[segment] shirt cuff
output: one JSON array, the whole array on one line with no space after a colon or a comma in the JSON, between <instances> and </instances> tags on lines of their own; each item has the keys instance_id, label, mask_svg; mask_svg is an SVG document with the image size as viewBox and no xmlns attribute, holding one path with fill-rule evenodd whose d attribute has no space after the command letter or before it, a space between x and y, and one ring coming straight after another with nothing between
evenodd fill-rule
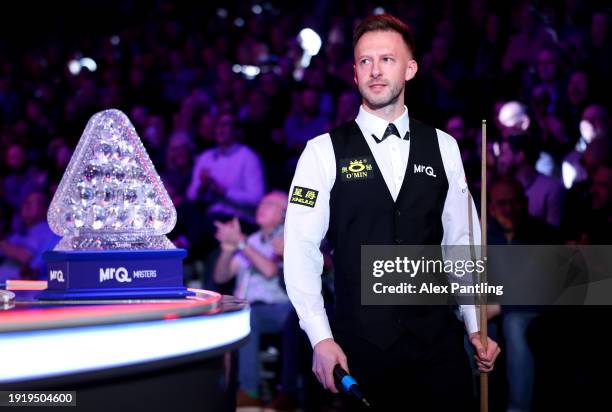
<instances>
[{"instance_id":1,"label":"shirt cuff","mask_svg":"<svg viewBox=\"0 0 612 412\"><path fill-rule=\"evenodd\" d=\"M300 320L300 324L301 328L305 331L308 337L313 348L316 344L325 339L333 338L331 330L328 319L326 315L321 315L309 319L308 321L304 321Z\"/></svg>"},{"instance_id":2,"label":"shirt cuff","mask_svg":"<svg viewBox=\"0 0 612 412\"><path fill-rule=\"evenodd\" d=\"M468 334L478 332L480 329L478 323L478 319L475 305L460 305L460 311Z\"/></svg>"}]
</instances>

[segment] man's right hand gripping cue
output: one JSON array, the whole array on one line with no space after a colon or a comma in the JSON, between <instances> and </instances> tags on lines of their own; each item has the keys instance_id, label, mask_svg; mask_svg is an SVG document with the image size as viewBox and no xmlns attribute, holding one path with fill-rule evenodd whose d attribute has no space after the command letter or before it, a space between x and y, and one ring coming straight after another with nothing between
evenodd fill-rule
<instances>
[{"instance_id":1,"label":"man's right hand gripping cue","mask_svg":"<svg viewBox=\"0 0 612 412\"><path fill-rule=\"evenodd\" d=\"M339 393L334 382L333 370L336 364L340 364L341 367L348 372L350 372L348 366L346 356L338 344L332 338L328 338L322 340L315 345L313 351L313 365L312 369L317 378L324 388L334 393Z\"/></svg>"}]
</instances>

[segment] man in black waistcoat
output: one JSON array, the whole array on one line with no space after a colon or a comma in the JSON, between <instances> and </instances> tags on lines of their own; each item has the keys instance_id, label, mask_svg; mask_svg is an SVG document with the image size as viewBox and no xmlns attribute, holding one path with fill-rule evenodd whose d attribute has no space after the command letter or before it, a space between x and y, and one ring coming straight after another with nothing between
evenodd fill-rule
<instances>
[{"instance_id":1,"label":"man in black waistcoat","mask_svg":"<svg viewBox=\"0 0 612 412\"><path fill-rule=\"evenodd\" d=\"M354 39L355 81L362 96L362 104L356 119L309 141L300 158L292 184L285 228L285 277L287 290L313 347L313 371L325 389L336 392L332 371L338 363L356 378L376 410L453 411L472 410L474 403L469 362L463 344L465 331L458 318L462 317L471 342L476 348L476 363L481 371L491 371L500 349L490 338L486 350L481 346L476 310L473 305L460 306L458 313L451 307L365 306L360 302L360 245L467 245L480 239L475 207L469 195L457 142L446 133L409 118L404 102L405 82L413 78L418 66L413 57L414 46L409 28L390 14L367 17L356 29ZM335 278L335 309L333 334L324 308L321 289L322 256L318 247L326 233L333 247Z\"/></svg>"}]
</instances>

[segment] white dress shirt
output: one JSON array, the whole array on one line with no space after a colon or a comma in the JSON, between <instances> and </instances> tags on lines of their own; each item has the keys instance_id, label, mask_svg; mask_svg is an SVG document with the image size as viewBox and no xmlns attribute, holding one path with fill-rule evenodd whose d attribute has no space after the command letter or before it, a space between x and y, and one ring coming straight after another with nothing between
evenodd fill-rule
<instances>
[{"instance_id":1,"label":"white dress shirt","mask_svg":"<svg viewBox=\"0 0 612 412\"><path fill-rule=\"evenodd\" d=\"M313 347L320 341L332 336L321 293L321 275L323 267L323 257L320 251L320 243L328 230L330 211L329 202L336 175L336 161L330 136L328 133L309 140L299 160L291 187L299 186L317 190L319 195L313 208L289 202L285 224L285 240L284 261L287 292L300 318L300 324L307 334ZM472 238L474 244L480 244L480 229L474 204L470 200L458 145L454 139L446 133L436 129L442 159L449 186L442 216L444 233L441 245L469 245ZM410 144L410 140L403 140L393 134L378 144L371 135L382 137L389 122L366 111L362 106L359 111L356 121L372 153L392 197L396 200L407 169ZM479 330L475 305L462 305L460 311L469 334ZM403 114L393 122L402 137L409 129L408 111L406 107ZM468 220L468 207L472 207L473 225L471 238Z\"/></svg>"}]
</instances>

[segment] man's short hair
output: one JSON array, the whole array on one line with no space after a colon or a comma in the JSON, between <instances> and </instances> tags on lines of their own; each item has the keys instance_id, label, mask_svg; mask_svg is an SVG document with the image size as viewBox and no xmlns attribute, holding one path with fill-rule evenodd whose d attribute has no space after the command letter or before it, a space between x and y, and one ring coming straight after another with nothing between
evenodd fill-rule
<instances>
[{"instance_id":1,"label":"man's short hair","mask_svg":"<svg viewBox=\"0 0 612 412\"><path fill-rule=\"evenodd\" d=\"M532 136L525 134L520 134L518 135L514 135L507 138L507 141L513 153L523 152L525 157L525 162L530 165L535 165L539 157L540 153L540 146L536 140Z\"/></svg>"},{"instance_id":2,"label":"man's short hair","mask_svg":"<svg viewBox=\"0 0 612 412\"><path fill-rule=\"evenodd\" d=\"M492 201L494 196L493 197L494 189L504 186L514 191L521 199L525 198L525 191L523 185L519 181L512 177L502 177L493 181L490 188L491 195L489 200Z\"/></svg>"},{"instance_id":3,"label":"man's short hair","mask_svg":"<svg viewBox=\"0 0 612 412\"><path fill-rule=\"evenodd\" d=\"M394 31L400 34L402 37L411 54L414 56L415 52L415 45L411 29L408 25L397 18L389 14L381 14L379 15L372 15L367 17L355 28L353 38L353 48L355 47L359 39L367 32L380 31Z\"/></svg>"}]
</instances>

